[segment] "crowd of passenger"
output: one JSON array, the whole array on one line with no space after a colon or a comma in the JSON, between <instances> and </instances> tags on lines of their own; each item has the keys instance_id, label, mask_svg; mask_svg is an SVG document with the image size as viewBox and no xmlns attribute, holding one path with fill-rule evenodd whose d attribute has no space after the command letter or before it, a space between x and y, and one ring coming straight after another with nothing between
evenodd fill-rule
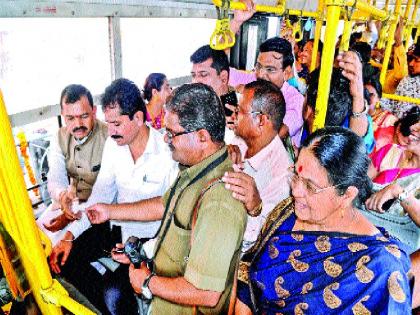
<instances>
[{"instance_id":1,"label":"crowd of passenger","mask_svg":"<svg viewBox=\"0 0 420 315\"><path fill-rule=\"evenodd\" d=\"M290 36L269 38L260 45L254 71L246 72L229 67L228 52L212 50L208 45L198 48L190 57L192 82L172 89L163 73L150 73L141 89L128 79L120 78L110 83L100 98L105 121L98 121L92 95L86 87L76 84L65 87L59 100L65 123L50 145L48 187L53 203L36 222L54 244L49 260L52 271L72 283L102 314L410 314L420 303L420 107L414 104L382 98L382 92L420 98L420 42L405 52L400 21L384 86L378 80L384 51L377 49L375 32L352 35L349 52L336 52L324 128L313 132L315 116L319 113L317 101L322 42L319 44L315 70L311 71L313 40L297 43ZM126 244L132 235L142 240L145 261L136 265L127 255ZM255 3L246 0L247 10L235 12L230 26L235 33L255 12Z\"/></svg>"}]
</instances>

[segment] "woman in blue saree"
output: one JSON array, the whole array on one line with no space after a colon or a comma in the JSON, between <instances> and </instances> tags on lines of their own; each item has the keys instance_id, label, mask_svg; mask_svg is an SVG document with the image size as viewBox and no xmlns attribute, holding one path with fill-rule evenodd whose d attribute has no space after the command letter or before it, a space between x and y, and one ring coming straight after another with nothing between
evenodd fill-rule
<instances>
[{"instance_id":1,"label":"woman in blue saree","mask_svg":"<svg viewBox=\"0 0 420 315\"><path fill-rule=\"evenodd\" d=\"M295 166L291 184L293 198L282 201L270 214L257 242L243 257L239 267L238 297L235 314L411 314L411 297L409 278L410 261L403 245L384 231L378 229L362 216L357 209L367 199L371 192L372 184L367 174L369 162L362 139L349 130L337 126L315 131L304 143Z\"/></svg>"}]
</instances>

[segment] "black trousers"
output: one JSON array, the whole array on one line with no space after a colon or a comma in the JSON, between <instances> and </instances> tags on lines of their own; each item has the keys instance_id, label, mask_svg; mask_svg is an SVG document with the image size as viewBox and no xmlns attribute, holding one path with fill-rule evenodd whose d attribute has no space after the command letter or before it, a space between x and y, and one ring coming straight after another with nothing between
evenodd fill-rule
<instances>
[{"instance_id":1,"label":"black trousers","mask_svg":"<svg viewBox=\"0 0 420 315\"><path fill-rule=\"evenodd\" d=\"M111 231L108 223L103 224L94 225L85 232L73 242L73 247L65 265L61 269L61 275L72 284L93 304L104 314L109 314L106 307L103 296L104 284L104 277L90 264L101 257L107 256L105 251L109 252L116 242L121 242L121 234L118 239Z\"/></svg>"}]
</instances>

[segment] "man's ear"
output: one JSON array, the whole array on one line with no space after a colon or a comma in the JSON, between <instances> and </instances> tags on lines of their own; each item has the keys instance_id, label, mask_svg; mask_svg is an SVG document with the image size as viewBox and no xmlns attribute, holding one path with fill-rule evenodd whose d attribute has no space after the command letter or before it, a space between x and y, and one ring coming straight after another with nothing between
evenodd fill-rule
<instances>
[{"instance_id":1,"label":"man's ear","mask_svg":"<svg viewBox=\"0 0 420 315\"><path fill-rule=\"evenodd\" d=\"M222 81L224 84L228 84L229 80L229 75L228 71L224 70L222 70L220 74L220 77Z\"/></svg>"},{"instance_id":2,"label":"man's ear","mask_svg":"<svg viewBox=\"0 0 420 315\"><path fill-rule=\"evenodd\" d=\"M200 142L206 142L211 141L211 137L208 131L204 129L201 129L197 131L197 134Z\"/></svg>"},{"instance_id":3,"label":"man's ear","mask_svg":"<svg viewBox=\"0 0 420 315\"><path fill-rule=\"evenodd\" d=\"M92 109L92 114L94 119L96 119L97 108L98 107L94 105Z\"/></svg>"},{"instance_id":4,"label":"man's ear","mask_svg":"<svg viewBox=\"0 0 420 315\"><path fill-rule=\"evenodd\" d=\"M139 127L140 126L144 124L144 117L143 112L139 110L140 111L138 111L134 114L133 118Z\"/></svg>"},{"instance_id":5,"label":"man's ear","mask_svg":"<svg viewBox=\"0 0 420 315\"><path fill-rule=\"evenodd\" d=\"M259 117L259 126L263 126L267 124L268 122L269 124L269 118L268 116L264 114L261 114L257 117Z\"/></svg>"}]
</instances>

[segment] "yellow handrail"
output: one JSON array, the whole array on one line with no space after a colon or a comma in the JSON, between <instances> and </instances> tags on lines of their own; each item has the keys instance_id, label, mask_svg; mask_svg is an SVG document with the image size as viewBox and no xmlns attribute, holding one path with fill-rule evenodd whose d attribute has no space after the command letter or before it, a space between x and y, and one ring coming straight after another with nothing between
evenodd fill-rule
<instances>
[{"instance_id":1,"label":"yellow handrail","mask_svg":"<svg viewBox=\"0 0 420 315\"><path fill-rule=\"evenodd\" d=\"M382 21L388 18L388 14L386 10L382 10L362 1L354 0L349 0L345 2L345 6L349 6L350 7L354 6L359 10L363 12L368 13L373 17L378 20ZM333 0L333 2L339 1L337 0Z\"/></svg>"},{"instance_id":2,"label":"yellow handrail","mask_svg":"<svg viewBox=\"0 0 420 315\"><path fill-rule=\"evenodd\" d=\"M50 292L54 295L62 294L62 292L56 292L53 286L54 284L49 269L44 251L42 247L40 238L32 210L32 206L27 193L14 142L10 122L5 107L1 90L0 93L0 153L2 157L0 160L0 179L1 219L6 229L12 237L17 245L27 277L36 301L43 314L57 315L62 314L60 307L46 302L44 292ZM92 314L94 313L83 307L84 311L77 314ZM66 297L62 306L66 306Z\"/></svg>"},{"instance_id":3,"label":"yellow handrail","mask_svg":"<svg viewBox=\"0 0 420 315\"><path fill-rule=\"evenodd\" d=\"M420 2L420 0L417 0L414 7L410 20L406 26L406 33L404 34L408 35L405 37L406 42L405 45L405 49L408 50L410 42L411 33L416 20L417 12Z\"/></svg>"},{"instance_id":4,"label":"yellow handrail","mask_svg":"<svg viewBox=\"0 0 420 315\"><path fill-rule=\"evenodd\" d=\"M399 16L401 8L401 0L396 0L395 10L393 16L393 20L392 18L390 29L389 27L387 46L386 44L385 52L380 75L380 82L383 86L384 85L390 57L394 40L394 36L397 26Z\"/></svg>"},{"instance_id":5,"label":"yellow handrail","mask_svg":"<svg viewBox=\"0 0 420 315\"><path fill-rule=\"evenodd\" d=\"M407 0L406 6L404 14L404 19L407 20L409 15L410 8L412 4L412 0Z\"/></svg>"},{"instance_id":6,"label":"yellow handrail","mask_svg":"<svg viewBox=\"0 0 420 315\"><path fill-rule=\"evenodd\" d=\"M420 98L416 98L404 96L394 94L390 94L384 93L383 92L382 97L394 100L400 101L407 102L415 104L420 105Z\"/></svg>"},{"instance_id":7,"label":"yellow handrail","mask_svg":"<svg viewBox=\"0 0 420 315\"><path fill-rule=\"evenodd\" d=\"M337 0L330 0L325 2L327 7L327 15L326 13L327 22L325 32L325 37L323 49L319 79L318 92L316 104L317 111L316 112L314 122L313 131L324 127L330 88L330 80L332 72L335 48L336 34L338 27L341 9L341 1Z\"/></svg>"},{"instance_id":8,"label":"yellow handrail","mask_svg":"<svg viewBox=\"0 0 420 315\"><path fill-rule=\"evenodd\" d=\"M354 22L350 20L346 20L345 22L344 20L344 27L342 36L339 49L341 51L348 51L349 47L349 43L352 31L353 23Z\"/></svg>"},{"instance_id":9,"label":"yellow handrail","mask_svg":"<svg viewBox=\"0 0 420 315\"><path fill-rule=\"evenodd\" d=\"M317 65L317 56L318 52L319 42L321 35L321 31L323 23L324 9L324 0L319 0L318 5L317 11L317 15L315 29L314 41L313 43L312 58L310 67L310 71L316 70L315 69Z\"/></svg>"}]
</instances>

